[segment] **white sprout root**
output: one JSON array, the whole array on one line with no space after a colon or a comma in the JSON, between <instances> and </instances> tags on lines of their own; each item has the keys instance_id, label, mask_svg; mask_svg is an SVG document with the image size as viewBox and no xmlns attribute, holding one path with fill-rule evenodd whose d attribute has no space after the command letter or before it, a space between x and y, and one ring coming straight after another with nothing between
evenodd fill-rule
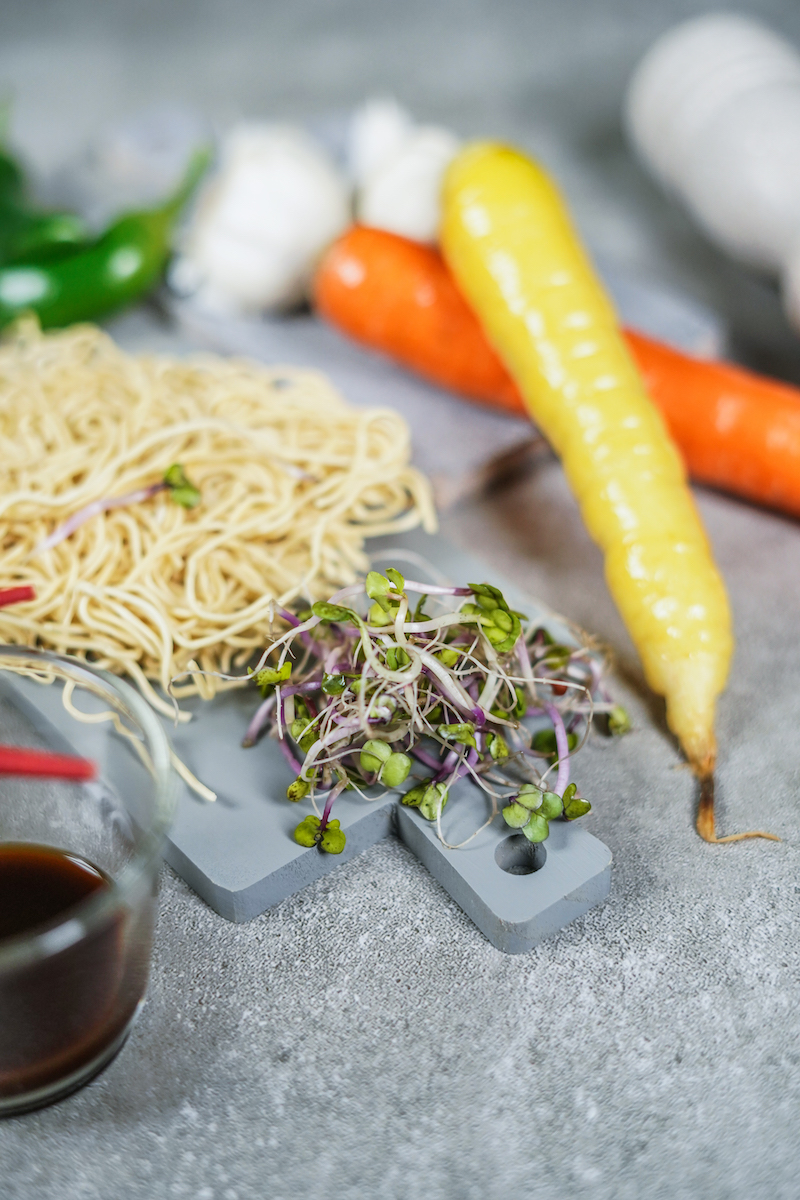
<instances>
[{"instance_id":1,"label":"white sprout root","mask_svg":"<svg viewBox=\"0 0 800 1200\"><path fill-rule=\"evenodd\" d=\"M348 788L369 799L364 790L382 784L384 792L409 784L401 802L420 807L421 814L434 822L442 845L455 850L470 842L496 817L499 804L513 803L518 795L549 795L549 804L570 819L589 810L569 781L572 758L588 736L598 695L601 712L613 707L600 683L606 661L587 637L568 645L556 644L544 626L510 610L500 591L485 584L457 588L408 582L392 568L384 576L372 570L362 585L353 585L291 618L292 627L272 639L253 672L265 698L246 732L245 744L250 746L265 729L281 740L285 756L298 773L287 794L291 800L309 799L317 815L316 842L326 848L323 837L334 797ZM466 777L486 793L491 811L486 821L465 840L451 845L442 833L442 814L451 786ZM524 832L534 841L548 835L540 815ZM411 592L421 597L412 613L408 596ZM550 791L547 778L555 769L558 778ZM327 797L321 819L316 800ZM525 718L535 718L538 728L532 732Z\"/></svg>"}]
</instances>

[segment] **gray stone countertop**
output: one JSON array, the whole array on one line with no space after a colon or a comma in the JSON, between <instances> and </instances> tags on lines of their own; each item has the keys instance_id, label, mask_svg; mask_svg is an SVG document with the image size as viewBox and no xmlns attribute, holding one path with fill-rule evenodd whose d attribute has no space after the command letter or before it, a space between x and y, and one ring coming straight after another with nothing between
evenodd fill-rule
<instances>
[{"instance_id":1,"label":"gray stone countertop","mask_svg":"<svg viewBox=\"0 0 800 1200\"><path fill-rule=\"evenodd\" d=\"M118 1059L89 1087L56 1107L0 1123L1 1200L305 1200L421 1200L717 1198L797 1197L800 1048L797 1013L800 877L798 790L800 526L707 491L698 497L733 603L738 643L731 683L720 705L719 825L725 831L764 826L785 840L707 847L693 833L694 791L604 587L599 554L587 539L556 463L547 461L527 478L448 513L443 531L522 586L608 640L618 653L617 691L634 716L636 731L619 743L589 745L575 767L595 806L586 823L615 853L610 900L525 956L505 957L489 945L405 848L391 839L246 926L228 924L165 871L150 993L143 1015ZM174 95L255 113L310 111L351 104L368 90L394 91L423 117L452 121L462 131L520 137L557 167L591 241L624 263L714 305L730 321L736 353L786 376L800 377L800 354L770 286L722 259L656 191L627 156L616 121L624 80L649 39L676 19L707 6L693 3L554 2L322 3L66 4L53 1L34 6L4 5L0 73L16 83L21 126L43 165L107 116ZM742 6L800 37L800 9L768 0Z\"/></svg>"}]
</instances>

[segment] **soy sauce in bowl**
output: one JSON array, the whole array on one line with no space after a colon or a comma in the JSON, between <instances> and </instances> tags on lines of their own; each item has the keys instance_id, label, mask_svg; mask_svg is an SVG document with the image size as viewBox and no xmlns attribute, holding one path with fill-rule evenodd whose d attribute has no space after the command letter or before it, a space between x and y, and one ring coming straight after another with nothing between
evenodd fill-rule
<instances>
[{"instance_id":1,"label":"soy sauce in bowl","mask_svg":"<svg viewBox=\"0 0 800 1200\"><path fill-rule=\"evenodd\" d=\"M111 881L103 871L81 856L59 849L34 843L0 843L0 940L31 932L39 926L61 918L72 908L94 892L111 887Z\"/></svg>"},{"instance_id":2,"label":"soy sauce in bowl","mask_svg":"<svg viewBox=\"0 0 800 1200\"><path fill-rule=\"evenodd\" d=\"M122 909L87 933L79 919L86 900L115 888L105 871L76 853L36 843L0 842L0 950L14 946L14 940L43 934L51 951L6 979L0 976L0 1097L9 1100L18 1094L30 1095L34 1106L40 1093L63 1080L65 1088L90 1065L103 1066L123 1041L146 984L149 945L131 955L130 923Z\"/></svg>"}]
</instances>

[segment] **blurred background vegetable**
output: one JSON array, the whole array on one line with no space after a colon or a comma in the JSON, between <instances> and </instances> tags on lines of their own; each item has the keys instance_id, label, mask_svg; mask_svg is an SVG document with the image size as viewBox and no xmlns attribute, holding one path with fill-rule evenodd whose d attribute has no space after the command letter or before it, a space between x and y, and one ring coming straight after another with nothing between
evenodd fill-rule
<instances>
[{"instance_id":1,"label":"blurred background vegetable","mask_svg":"<svg viewBox=\"0 0 800 1200\"><path fill-rule=\"evenodd\" d=\"M293 308L303 301L318 256L328 243L346 228L351 218L349 188L345 177L319 145L300 128L252 123L234 127L222 142L219 169L200 198L185 237L183 254L171 270L171 282L182 295L194 295L198 305L212 310L245 313Z\"/></svg>"},{"instance_id":2,"label":"blurred background vegetable","mask_svg":"<svg viewBox=\"0 0 800 1200\"><path fill-rule=\"evenodd\" d=\"M53 260L85 243L90 237L88 226L77 213L46 211L33 201L22 166L6 147L0 147L0 264L26 261L43 262Z\"/></svg>"},{"instance_id":3,"label":"blurred background vegetable","mask_svg":"<svg viewBox=\"0 0 800 1200\"><path fill-rule=\"evenodd\" d=\"M198 151L192 158L183 181L172 197L158 207L125 214L112 223L98 238L80 240L54 254L51 241L42 238L42 227L37 225L39 241L31 241L28 253L0 268L0 327L24 313L35 312L43 328L66 325L103 316L125 306L148 292L159 281L171 251L171 240L177 220L208 165L209 151Z\"/></svg>"},{"instance_id":4,"label":"blurred background vegetable","mask_svg":"<svg viewBox=\"0 0 800 1200\"><path fill-rule=\"evenodd\" d=\"M382 353L441 386L514 415L527 415L522 397L453 280L439 250L381 231L354 226L331 246L322 259L313 284L317 312L348 336ZM653 399L662 412L694 480L800 517L800 390L729 364L692 357L633 330L623 332Z\"/></svg>"},{"instance_id":5,"label":"blurred background vegetable","mask_svg":"<svg viewBox=\"0 0 800 1200\"><path fill-rule=\"evenodd\" d=\"M781 278L785 308L796 329L800 331L800 55L793 44L754 18L740 13L714 12L687 20L663 33L646 52L632 77L625 100L625 120L634 150L660 183L682 200L702 230L727 252L749 265Z\"/></svg>"}]
</instances>

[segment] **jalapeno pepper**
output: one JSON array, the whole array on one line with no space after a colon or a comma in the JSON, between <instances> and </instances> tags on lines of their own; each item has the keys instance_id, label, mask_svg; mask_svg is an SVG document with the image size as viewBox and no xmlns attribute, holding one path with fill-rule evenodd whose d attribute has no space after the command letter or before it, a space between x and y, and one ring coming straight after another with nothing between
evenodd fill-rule
<instances>
[{"instance_id":1,"label":"jalapeno pepper","mask_svg":"<svg viewBox=\"0 0 800 1200\"><path fill-rule=\"evenodd\" d=\"M208 165L209 152L203 149L193 157L184 180L173 196L160 207L125 214L112 224L99 238L79 246L67 254L42 261L29 252L23 260L0 267L0 326L6 325L24 312L35 312L43 328L56 327L103 316L135 300L157 282L169 257L171 236L176 219Z\"/></svg>"},{"instance_id":2,"label":"jalapeno pepper","mask_svg":"<svg viewBox=\"0 0 800 1200\"><path fill-rule=\"evenodd\" d=\"M23 261L46 262L73 252L76 247L88 243L90 236L88 228L83 220L74 213L43 210L34 205L29 198L24 173L17 160L5 150L0 149L0 262L4 264Z\"/></svg>"}]
</instances>

